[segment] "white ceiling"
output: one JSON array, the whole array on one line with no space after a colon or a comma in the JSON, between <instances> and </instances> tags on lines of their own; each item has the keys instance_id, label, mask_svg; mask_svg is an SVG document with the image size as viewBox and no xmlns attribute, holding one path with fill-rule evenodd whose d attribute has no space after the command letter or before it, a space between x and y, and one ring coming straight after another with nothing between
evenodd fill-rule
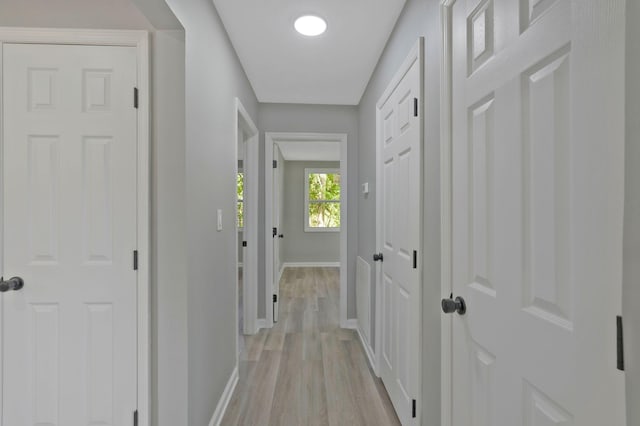
<instances>
[{"instance_id":1,"label":"white ceiling","mask_svg":"<svg viewBox=\"0 0 640 426\"><path fill-rule=\"evenodd\" d=\"M358 104L385 45L404 5L404 0L213 0L243 66L260 102L271 103L335 104L352 105ZM311 38L298 34L292 26L296 18L307 13L323 17L328 22L328 29L323 35Z\"/></svg>"},{"instance_id":2,"label":"white ceiling","mask_svg":"<svg viewBox=\"0 0 640 426\"><path fill-rule=\"evenodd\" d=\"M284 159L288 161L340 161L340 143L331 142L287 141L285 142L277 142Z\"/></svg>"}]
</instances>

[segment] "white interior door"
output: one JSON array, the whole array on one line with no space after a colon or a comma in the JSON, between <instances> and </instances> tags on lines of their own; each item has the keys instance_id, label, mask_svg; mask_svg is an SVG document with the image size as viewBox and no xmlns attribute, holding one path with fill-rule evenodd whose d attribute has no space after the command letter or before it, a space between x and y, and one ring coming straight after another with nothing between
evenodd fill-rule
<instances>
[{"instance_id":1,"label":"white interior door","mask_svg":"<svg viewBox=\"0 0 640 426\"><path fill-rule=\"evenodd\" d=\"M421 101L422 67L422 40L416 46L379 102L377 118L378 134L378 187L379 243L382 250L383 259L379 271L380 323L381 352L378 353L380 374L402 424L419 424L419 415L415 401L419 401L420 383L420 308L421 304L420 271L417 261L417 253L421 240L421 167L422 119L417 108Z\"/></svg>"},{"instance_id":2,"label":"white interior door","mask_svg":"<svg viewBox=\"0 0 640 426\"><path fill-rule=\"evenodd\" d=\"M3 271L6 277L21 276L26 284L23 290L2 294L3 426L45 425L129 425L136 407L137 366L136 273L133 268L133 252L136 248L136 172L137 168L136 111L133 106L133 89L136 84L136 52L135 48L44 45L7 45L3 52L3 176L4 206Z\"/></svg>"},{"instance_id":3,"label":"white interior door","mask_svg":"<svg viewBox=\"0 0 640 426\"><path fill-rule=\"evenodd\" d=\"M282 172L283 164L281 164L278 145L273 144L273 157L276 161L272 176L272 187L273 195L272 210L273 226L276 230L273 240L273 292L274 296L273 309L273 321L277 323L279 315L279 290L280 254L280 249L283 232L281 228L280 214L281 208L281 197L280 176Z\"/></svg>"},{"instance_id":4,"label":"white interior door","mask_svg":"<svg viewBox=\"0 0 640 426\"><path fill-rule=\"evenodd\" d=\"M623 100L621 88L624 45L621 16L623 0L525 0L521 1L457 0L452 7L453 144L452 149L452 274L454 296L463 296L467 305L467 315L453 314L453 424L457 426L568 425L579 426L621 426L625 423L623 376L616 368L615 316L620 313L623 192Z\"/></svg>"}]
</instances>

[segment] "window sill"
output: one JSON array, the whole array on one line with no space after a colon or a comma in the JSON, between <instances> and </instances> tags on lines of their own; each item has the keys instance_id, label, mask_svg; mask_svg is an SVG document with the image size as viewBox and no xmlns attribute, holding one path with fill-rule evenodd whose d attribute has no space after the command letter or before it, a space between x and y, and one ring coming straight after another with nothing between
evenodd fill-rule
<instances>
[{"instance_id":1,"label":"window sill","mask_svg":"<svg viewBox=\"0 0 640 426\"><path fill-rule=\"evenodd\" d=\"M305 232L312 233L338 233L342 230L339 228L317 228L305 227Z\"/></svg>"}]
</instances>

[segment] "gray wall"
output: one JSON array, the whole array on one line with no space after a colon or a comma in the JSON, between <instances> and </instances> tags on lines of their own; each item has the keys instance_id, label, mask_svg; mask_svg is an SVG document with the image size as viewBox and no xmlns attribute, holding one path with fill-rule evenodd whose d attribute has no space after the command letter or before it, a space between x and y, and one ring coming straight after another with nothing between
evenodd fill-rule
<instances>
[{"instance_id":1,"label":"gray wall","mask_svg":"<svg viewBox=\"0 0 640 426\"><path fill-rule=\"evenodd\" d=\"M626 176L623 273L624 273L623 294L623 305L626 375L627 405L627 424L631 426L640 424L640 355L640 311L637 306L640 299L640 82L638 78L640 74L640 28L637 24L640 19L640 1L628 1L626 16L626 151Z\"/></svg>"},{"instance_id":2,"label":"gray wall","mask_svg":"<svg viewBox=\"0 0 640 426\"><path fill-rule=\"evenodd\" d=\"M349 195L348 208L349 212L348 223L348 256L349 270L347 296L347 318L355 318L356 314L355 291L355 266L358 232L357 200L358 184L357 180L358 172L358 111L356 106L269 104L260 104L259 111L259 126L261 131L260 156L260 176L264 176L264 132L302 132L325 133L346 133L348 137L348 143ZM264 251L265 225L263 221L260 225L259 234L259 300L264 300L265 285L263 276L265 276ZM264 187L260 190L259 204L262 211L265 205L264 194ZM263 303L259 303L259 318L265 318L265 307Z\"/></svg>"},{"instance_id":3,"label":"gray wall","mask_svg":"<svg viewBox=\"0 0 640 426\"><path fill-rule=\"evenodd\" d=\"M236 336L235 321L237 317L236 290L236 254L235 207L236 151L234 98L239 98L256 123L257 100L211 0L168 0L169 4L186 30L186 187L188 320L188 425L197 426L207 425L236 364ZM216 232L216 209L223 209L223 231Z\"/></svg>"},{"instance_id":4,"label":"gray wall","mask_svg":"<svg viewBox=\"0 0 640 426\"><path fill-rule=\"evenodd\" d=\"M1 0L0 5L0 26L39 27L74 28L117 29L139 29L152 30L153 26L131 0L116 0L107 2L99 0Z\"/></svg>"},{"instance_id":5,"label":"gray wall","mask_svg":"<svg viewBox=\"0 0 640 426\"><path fill-rule=\"evenodd\" d=\"M371 257L374 252L379 251L375 244L376 168L376 103L400 65L420 36L425 37L425 81L424 108L425 114L424 167L424 230L423 234L424 250L422 254L423 278L422 282L423 298L423 396L422 406L422 425L440 425L440 224L440 149L440 80L441 30L439 8L439 0L408 0L362 99L359 110L359 144L358 148L359 184L368 182L370 190L368 198L358 195L358 255L369 262L375 271ZM375 282L372 283L372 314L375 307ZM372 325L375 319L372 315Z\"/></svg>"},{"instance_id":6,"label":"gray wall","mask_svg":"<svg viewBox=\"0 0 640 426\"><path fill-rule=\"evenodd\" d=\"M152 60L153 66L153 98L152 131L154 143L152 150L152 268L153 328L152 332L153 374L153 401L152 422L153 426L169 426L187 423L188 368L187 313L186 248L185 184L185 54L184 31L157 31L153 37L154 53Z\"/></svg>"},{"instance_id":7,"label":"gray wall","mask_svg":"<svg viewBox=\"0 0 640 426\"><path fill-rule=\"evenodd\" d=\"M340 162L320 162L286 161L284 171L283 216L282 228L285 237L282 243L283 253L283 262L340 262L340 232L305 232L305 168L340 168Z\"/></svg>"}]
</instances>

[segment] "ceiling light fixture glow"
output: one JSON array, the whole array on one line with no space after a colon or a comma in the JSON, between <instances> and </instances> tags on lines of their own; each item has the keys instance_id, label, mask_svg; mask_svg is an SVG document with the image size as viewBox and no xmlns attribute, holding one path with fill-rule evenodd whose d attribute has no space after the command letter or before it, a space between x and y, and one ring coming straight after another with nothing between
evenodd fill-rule
<instances>
[{"instance_id":1,"label":"ceiling light fixture glow","mask_svg":"<svg viewBox=\"0 0 640 426\"><path fill-rule=\"evenodd\" d=\"M317 16L311 15L306 15L300 17L295 21L294 26L297 31L301 34L307 36L317 36L323 34L327 28L327 24L325 20Z\"/></svg>"}]
</instances>

